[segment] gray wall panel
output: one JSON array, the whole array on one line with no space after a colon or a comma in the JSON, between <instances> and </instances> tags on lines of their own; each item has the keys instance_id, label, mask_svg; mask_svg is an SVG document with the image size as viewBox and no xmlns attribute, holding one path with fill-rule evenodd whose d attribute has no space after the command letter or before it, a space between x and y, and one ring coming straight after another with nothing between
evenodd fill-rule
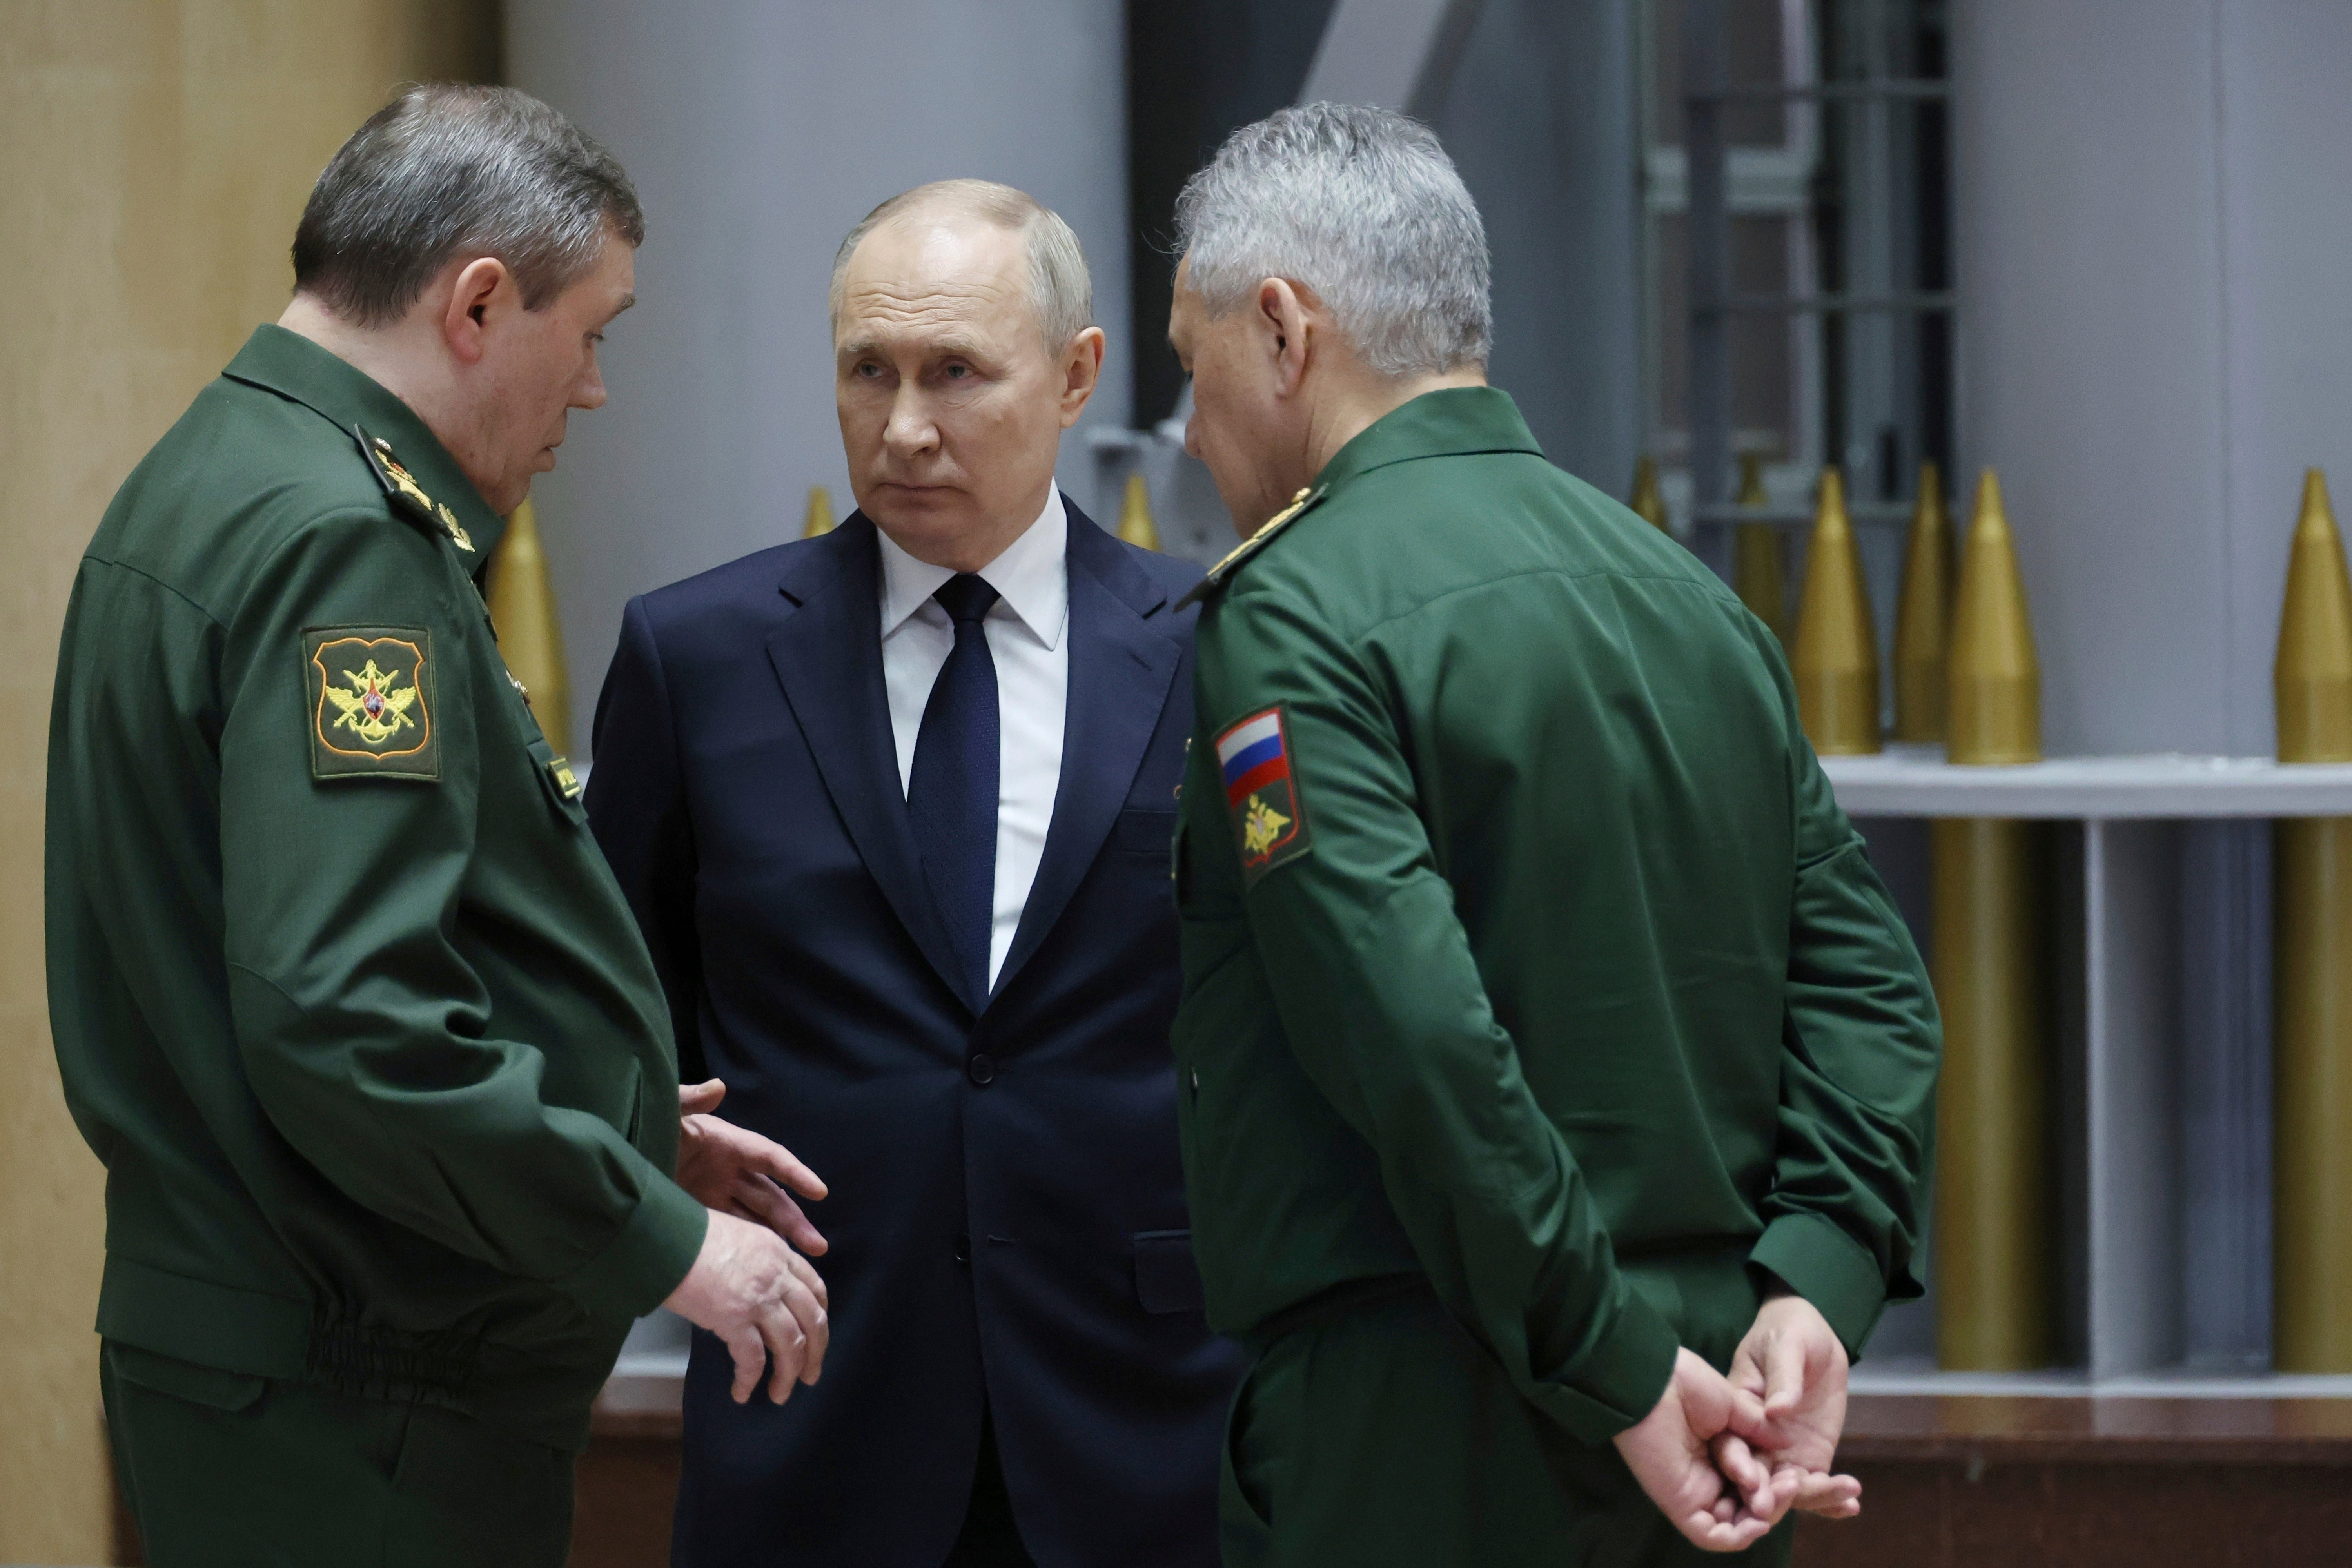
<instances>
[{"instance_id":1,"label":"gray wall panel","mask_svg":"<svg viewBox=\"0 0 2352 1568\"><path fill-rule=\"evenodd\" d=\"M649 237L638 260L639 306L614 330L605 353L612 404L575 420L558 470L536 487L572 658L576 731L583 738L627 596L796 535L808 485L831 485L839 511L851 505L835 416L824 294L833 252L845 230L881 198L927 179L971 174L1020 185L1065 215L1087 248L1110 349L1103 384L1083 424L1124 425L1129 392L1121 4L1117 0L1026 0L1017 6L929 0L853 5L814 0L508 0L508 79L571 113L628 166L647 208ZM1066 439L1061 469L1072 498L1100 513L1082 431Z\"/></svg>"},{"instance_id":2,"label":"gray wall panel","mask_svg":"<svg viewBox=\"0 0 2352 1568\"><path fill-rule=\"evenodd\" d=\"M1489 377L1513 394L1550 460L1613 495L1624 494L1642 438L1639 205L1634 47L1631 0L1484 0L1433 121L1481 210L1493 252L1496 344Z\"/></svg>"},{"instance_id":3,"label":"gray wall panel","mask_svg":"<svg viewBox=\"0 0 2352 1568\"><path fill-rule=\"evenodd\" d=\"M2044 744L2053 752L2226 750L2230 668L2224 600L2222 343L2211 0L1977 0L1953 9L1955 230L1958 294L1958 446L1968 485L1980 463L1999 468L2032 605L2042 665Z\"/></svg>"},{"instance_id":4,"label":"gray wall panel","mask_svg":"<svg viewBox=\"0 0 2352 1568\"><path fill-rule=\"evenodd\" d=\"M2352 476L2352 302L2342 259L2352 253L2352 139L2345 136L2341 83L2352 62L2352 7L2298 0L1978 0L1953 9L1960 451L1967 468L1993 463L2003 478L2043 657L2045 742L2052 752L2270 752L2273 742L2269 677L2301 469L2316 462Z\"/></svg>"}]
</instances>

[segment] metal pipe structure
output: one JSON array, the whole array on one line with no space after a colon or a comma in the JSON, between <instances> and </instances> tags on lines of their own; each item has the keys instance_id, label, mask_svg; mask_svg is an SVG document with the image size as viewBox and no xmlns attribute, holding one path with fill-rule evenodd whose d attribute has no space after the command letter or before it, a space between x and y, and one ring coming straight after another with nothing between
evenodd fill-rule
<instances>
[{"instance_id":1,"label":"metal pipe structure","mask_svg":"<svg viewBox=\"0 0 2352 1568\"><path fill-rule=\"evenodd\" d=\"M1931 969L1945 1026L1945 1057L1938 1104L1934 1256L1938 1362L1947 1370L2013 1371L2047 1364L2055 1345L2052 1227L2055 1196L2049 1128L2051 1064L2038 838L2031 822L1958 817L1932 824L1933 931ZM1963 561L1948 657L1948 760L1963 765L2010 765L2040 761L2039 672L2028 608L1996 477L1983 471Z\"/></svg>"},{"instance_id":2,"label":"metal pipe structure","mask_svg":"<svg viewBox=\"0 0 2352 1568\"><path fill-rule=\"evenodd\" d=\"M1730 293L1730 226L1726 187L1727 163L1720 97L1728 84L1723 0L1685 0L1683 27L1687 251L1690 463L1695 516L1724 501L1729 476L1731 409L1727 319L1721 305ZM1766 617L1778 630L1780 616Z\"/></svg>"},{"instance_id":3,"label":"metal pipe structure","mask_svg":"<svg viewBox=\"0 0 2352 1568\"><path fill-rule=\"evenodd\" d=\"M2352 818L2281 819L2274 827L2273 1364L2276 1370L2305 1373L2352 1373ZM2352 762L2352 586L2323 474L2308 471L2289 565L2273 678L2280 763Z\"/></svg>"}]
</instances>

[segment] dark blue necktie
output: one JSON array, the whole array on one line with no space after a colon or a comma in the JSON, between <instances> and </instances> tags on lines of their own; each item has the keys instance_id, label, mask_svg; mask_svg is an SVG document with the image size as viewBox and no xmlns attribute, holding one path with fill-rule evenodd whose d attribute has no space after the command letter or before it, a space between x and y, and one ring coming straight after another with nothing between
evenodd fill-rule
<instances>
[{"instance_id":1,"label":"dark blue necktie","mask_svg":"<svg viewBox=\"0 0 2352 1568\"><path fill-rule=\"evenodd\" d=\"M908 805L914 837L929 888L944 919L975 1007L986 998L992 922L999 798L1001 725L997 679L982 622L999 592L975 574L960 573L933 595L954 622L954 644L927 700L909 777Z\"/></svg>"}]
</instances>

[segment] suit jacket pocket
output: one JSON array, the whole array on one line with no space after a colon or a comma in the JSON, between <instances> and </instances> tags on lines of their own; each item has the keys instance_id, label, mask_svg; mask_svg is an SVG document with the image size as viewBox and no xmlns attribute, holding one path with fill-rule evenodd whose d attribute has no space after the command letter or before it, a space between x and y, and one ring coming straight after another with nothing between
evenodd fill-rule
<instances>
[{"instance_id":1,"label":"suit jacket pocket","mask_svg":"<svg viewBox=\"0 0 2352 1568\"><path fill-rule=\"evenodd\" d=\"M1175 810L1153 807L1124 808L1116 818L1107 844L1114 851L1150 855L1165 864L1174 835L1178 815Z\"/></svg>"},{"instance_id":2,"label":"suit jacket pocket","mask_svg":"<svg viewBox=\"0 0 2352 1568\"><path fill-rule=\"evenodd\" d=\"M1138 1298L1146 1313L1160 1314L1202 1310L1205 1304L1204 1289L1192 1248L1191 1233L1188 1229L1135 1233L1133 1237Z\"/></svg>"}]
</instances>

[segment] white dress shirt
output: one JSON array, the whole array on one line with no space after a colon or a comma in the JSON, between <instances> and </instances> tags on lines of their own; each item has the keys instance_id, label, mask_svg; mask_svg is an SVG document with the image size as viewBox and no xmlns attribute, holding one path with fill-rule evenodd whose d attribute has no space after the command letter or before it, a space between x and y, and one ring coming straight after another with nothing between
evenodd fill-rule
<instances>
[{"instance_id":1,"label":"white dress shirt","mask_svg":"<svg viewBox=\"0 0 2352 1568\"><path fill-rule=\"evenodd\" d=\"M1039 866L1056 798L1064 742L1068 687L1066 514L1057 488L1050 486L1045 507L1037 520L979 574L1002 595L982 622L998 682L1001 738L999 797L989 977L992 988L1010 949ZM953 622L932 596L955 573L918 560L877 531L881 557L881 649L902 795L908 786L925 707L954 642Z\"/></svg>"}]
</instances>

